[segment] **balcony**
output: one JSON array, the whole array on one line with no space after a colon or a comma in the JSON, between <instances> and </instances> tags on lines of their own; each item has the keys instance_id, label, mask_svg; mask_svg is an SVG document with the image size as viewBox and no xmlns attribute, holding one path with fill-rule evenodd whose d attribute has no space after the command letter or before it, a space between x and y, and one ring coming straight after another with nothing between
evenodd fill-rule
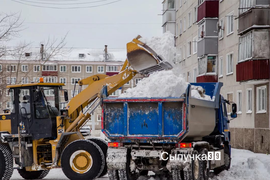
<instances>
[{"instance_id":1,"label":"balcony","mask_svg":"<svg viewBox=\"0 0 270 180\"><path fill-rule=\"evenodd\" d=\"M197 79L197 83L208 82L218 82L218 80L217 75L211 74L213 75L209 74L205 74L205 75L198 76Z\"/></svg>"},{"instance_id":2,"label":"balcony","mask_svg":"<svg viewBox=\"0 0 270 180\"><path fill-rule=\"evenodd\" d=\"M270 28L270 8L268 7L261 8L255 7L246 11L239 16L239 34L242 34L252 29Z\"/></svg>"},{"instance_id":3,"label":"balcony","mask_svg":"<svg viewBox=\"0 0 270 180\"><path fill-rule=\"evenodd\" d=\"M201 4L199 5L198 10L198 15L197 22L201 21L204 18L212 18L219 17L219 0L212 0L210 1L206 0Z\"/></svg>"},{"instance_id":4,"label":"balcony","mask_svg":"<svg viewBox=\"0 0 270 180\"><path fill-rule=\"evenodd\" d=\"M199 41L198 42L198 49L197 53L198 57L201 57L208 54L218 54L218 38L209 37L205 37Z\"/></svg>"},{"instance_id":5,"label":"balcony","mask_svg":"<svg viewBox=\"0 0 270 180\"><path fill-rule=\"evenodd\" d=\"M262 80L269 79L269 59L267 60L253 60L241 62L236 65L236 80L237 82L241 82L255 80Z\"/></svg>"},{"instance_id":6,"label":"balcony","mask_svg":"<svg viewBox=\"0 0 270 180\"><path fill-rule=\"evenodd\" d=\"M169 22L174 23L175 23L176 19L176 11L173 9L169 9L165 11L162 16L163 20L162 22L162 26L165 26L163 25Z\"/></svg>"},{"instance_id":7,"label":"balcony","mask_svg":"<svg viewBox=\"0 0 270 180\"><path fill-rule=\"evenodd\" d=\"M42 76L58 76L58 71L42 71Z\"/></svg>"}]
</instances>

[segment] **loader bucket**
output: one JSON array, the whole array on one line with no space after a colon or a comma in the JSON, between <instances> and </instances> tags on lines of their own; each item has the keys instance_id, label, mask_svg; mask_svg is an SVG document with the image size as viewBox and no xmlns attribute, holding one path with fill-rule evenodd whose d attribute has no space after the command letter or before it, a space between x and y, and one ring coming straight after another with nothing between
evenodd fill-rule
<instances>
[{"instance_id":1,"label":"loader bucket","mask_svg":"<svg viewBox=\"0 0 270 180\"><path fill-rule=\"evenodd\" d=\"M162 60L151 48L137 39L134 39L133 41L127 44L127 57L128 61L132 68L140 73L144 74L148 74L152 72L164 70L168 70L173 68L171 64Z\"/></svg>"}]
</instances>

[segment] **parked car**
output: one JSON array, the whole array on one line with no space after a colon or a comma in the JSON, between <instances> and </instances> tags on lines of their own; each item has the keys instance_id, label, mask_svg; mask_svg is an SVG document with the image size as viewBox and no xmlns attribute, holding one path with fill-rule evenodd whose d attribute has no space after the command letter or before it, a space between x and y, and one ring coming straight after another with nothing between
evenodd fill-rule
<instances>
[{"instance_id":1,"label":"parked car","mask_svg":"<svg viewBox=\"0 0 270 180\"><path fill-rule=\"evenodd\" d=\"M81 127L80 131L83 136L87 136L91 135L91 130L90 126L86 126L88 125Z\"/></svg>"}]
</instances>

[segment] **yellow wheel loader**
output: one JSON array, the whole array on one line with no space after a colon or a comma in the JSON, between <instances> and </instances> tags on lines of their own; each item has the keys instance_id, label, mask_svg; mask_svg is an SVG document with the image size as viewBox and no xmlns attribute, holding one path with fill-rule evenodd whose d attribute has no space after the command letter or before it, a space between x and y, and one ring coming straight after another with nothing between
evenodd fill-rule
<instances>
[{"instance_id":1,"label":"yellow wheel loader","mask_svg":"<svg viewBox=\"0 0 270 180\"><path fill-rule=\"evenodd\" d=\"M80 86L88 86L73 98L69 102L65 110L60 110L59 106L60 98L60 91L64 91L65 101L68 101L68 92L62 89L63 84L59 83L44 83L42 80L38 83L14 85L7 86L13 107L9 112L6 111L0 115L0 133L1 137L0 150L0 179L5 180L10 179L14 168L18 170L19 174L26 179L42 179L48 174L50 169L55 168L62 168L63 172L69 179L76 180L91 180L105 175L107 171L105 159L106 159L107 143L99 139L91 138L87 140L80 134L80 128L90 119L91 113L100 105L100 92L105 84L107 85L109 95L115 91L133 78L138 73L148 74L149 72L173 68L170 64L164 61L150 48L139 40L139 36L131 42L127 44L127 59L118 75L111 76L107 76L103 74L94 75L78 82Z\"/></svg>"}]
</instances>

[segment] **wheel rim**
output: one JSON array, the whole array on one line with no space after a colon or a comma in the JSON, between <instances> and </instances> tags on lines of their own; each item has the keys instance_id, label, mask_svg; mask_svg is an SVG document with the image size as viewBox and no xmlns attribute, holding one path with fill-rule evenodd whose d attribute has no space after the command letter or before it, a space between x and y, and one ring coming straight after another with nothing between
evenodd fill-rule
<instances>
[{"instance_id":1,"label":"wheel rim","mask_svg":"<svg viewBox=\"0 0 270 180\"><path fill-rule=\"evenodd\" d=\"M93 164L93 160L91 154L86 151L82 150L78 150L71 155L70 160L70 166L74 172L81 174L83 174L89 171L91 168Z\"/></svg>"},{"instance_id":2,"label":"wheel rim","mask_svg":"<svg viewBox=\"0 0 270 180\"><path fill-rule=\"evenodd\" d=\"M199 162L200 161L196 160L194 162L194 168L193 166L194 170L193 173L194 171L194 178L197 179L199 178Z\"/></svg>"}]
</instances>

